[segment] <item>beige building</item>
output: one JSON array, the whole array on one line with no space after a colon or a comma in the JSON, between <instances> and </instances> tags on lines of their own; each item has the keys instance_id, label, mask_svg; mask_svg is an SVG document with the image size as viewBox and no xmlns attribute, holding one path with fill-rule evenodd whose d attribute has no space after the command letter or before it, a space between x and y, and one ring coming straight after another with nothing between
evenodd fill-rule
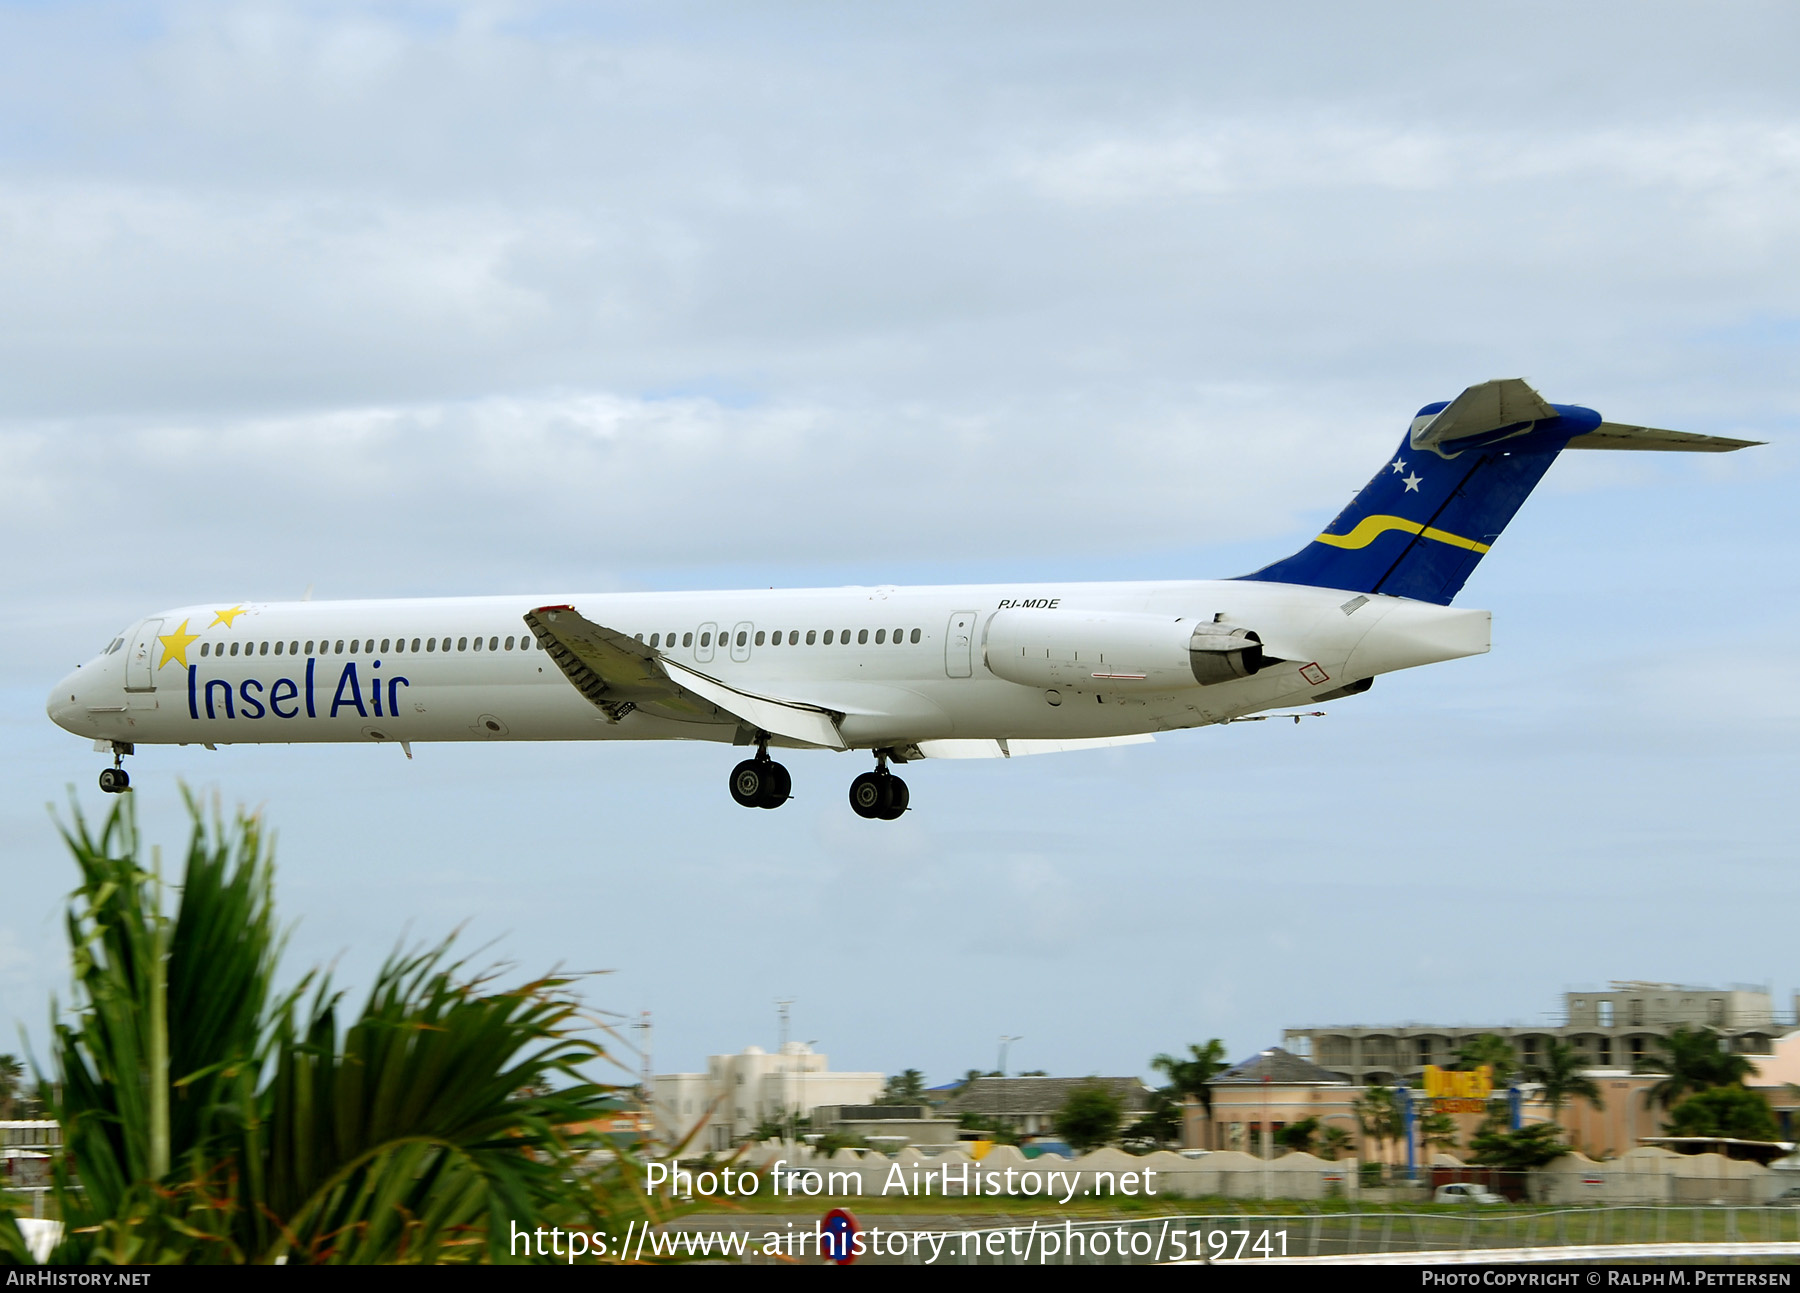
<instances>
[{"instance_id":1,"label":"beige building","mask_svg":"<svg viewBox=\"0 0 1800 1293\"><path fill-rule=\"evenodd\" d=\"M1769 1054L1755 1058L1756 1075L1745 1083L1768 1098L1777 1115L1783 1141L1800 1141L1800 1027L1777 1038L1771 1046Z\"/></svg>"},{"instance_id":2,"label":"beige building","mask_svg":"<svg viewBox=\"0 0 1800 1293\"><path fill-rule=\"evenodd\" d=\"M1353 1106L1363 1091L1337 1075L1280 1048L1270 1048L1219 1075L1210 1085L1213 1112L1209 1121L1205 1106L1191 1096L1185 1105L1183 1146L1187 1148L1242 1152L1261 1157L1265 1153L1264 1133L1274 1134L1310 1117L1319 1119L1320 1128L1339 1127L1351 1137L1351 1154L1364 1159L1377 1157L1361 1132Z\"/></svg>"},{"instance_id":3,"label":"beige building","mask_svg":"<svg viewBox=\"0 0 1800 1293\"><path fill-rule=\"evenodd\" d=\"M1345 1153L1364 1161L1405 1162L1404 1141L1377 1142L1362 1131L1355 1107L1368 1088L1344 1082L1339 1074L1277 1048L1270 1048L1227 1071L1211 1083L1213 1108L1210 1121L1201 1102L1190 1098L1184 1109L1184 1148L1240 1152L1260 1157L1265 1153L1264 1131L1269 1132L1268 1152L1278 1155L1284 1152L1272 1139L1286 1127L1310 1117L1319 1119L1319 1128L1339 1127L1350 1137ZM1584 1074L1600 1088L1602 1103L1598 1108L1585 1099L1570 1100L1560 1111L1552 1111L1537 1085L1523 1084L1521 1118L1524 1125L1555 1120L1571 1146L1595 1160L1617 1158L1639 1147L1644 1138L1661 1136L1667 1111L1650 1103L1649 1092L1661 1076L1620 1069L1590 1069ZM1800 1069L1800 1030L1778 1039L1763 1082L1752 1081L1781 1112L1783 1097L1790 1108L1800 1105L1800 1094L1785 1088L1787 1065ZM1467 1157L1470 1141L1485 1117L1485 1107L1450 1113L1455 1125L1456 1153ZM1422 1083L1414 1086L1420 1118L1436 1106L1423 1096ZM1431 1156L1421 1145L1417 1162L1429 1163Z\"/></svg>"},{"instance_id":4,"label":"beige building","mask_svg":"<svg viewBox=\"0 0 1800 1293\"><path fill-rule=\"evenodd\" d=\"M1432 1024L1368 1025L1296 1028L1284 1030L1285 1048L1356 1085L1417 1083L1426 1066L1452 1064L1459 1046L1487 1032L1509 1039L1526 1066L1540 1062L1551 1037L1573 1045L1597 1069L1632 1068L1646 1056L1658 1053L1655 1039L1670 1034L1676 1027L1715 1027L1733 1049L1752 1055L1769 1054L1774 1040L1794 1027L1794 1016L1778 1017L1768 989L1742 986L1715 988L1636 981L1614 981L1605 991L1574 991L1564 994L1562 1011L1542 1025L1449 1026Z\"/></svg>"}]
</instances>

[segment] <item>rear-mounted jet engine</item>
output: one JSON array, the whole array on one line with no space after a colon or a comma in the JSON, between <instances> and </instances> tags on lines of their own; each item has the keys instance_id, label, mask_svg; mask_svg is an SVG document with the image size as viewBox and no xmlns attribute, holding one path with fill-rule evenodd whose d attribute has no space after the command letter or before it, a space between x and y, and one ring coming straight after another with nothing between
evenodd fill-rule
<instances>
[{"instance_id":1,"label":"rear-mounted jet engine","mask_svg":"<svg viewBox=\"0 0 1800 1293\"><path fill-rule=\"evenodd\" d=\"M1139 613L1011 609L997 612L988 622L984 647L988 669L1000 678L1031 687L1067 686L1100 691L1165 692L1250 677L1274 661L1264 653L1258 634L1242 627L1193 618Z\"/></svg>"}]
</instances>

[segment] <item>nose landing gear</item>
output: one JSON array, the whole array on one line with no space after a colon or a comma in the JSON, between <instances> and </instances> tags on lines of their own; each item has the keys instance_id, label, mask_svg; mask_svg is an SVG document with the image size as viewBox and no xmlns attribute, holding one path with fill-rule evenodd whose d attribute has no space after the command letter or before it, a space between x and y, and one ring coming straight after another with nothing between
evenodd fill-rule
<instances>
[{"instance_id":1,"label":"nose landing gear","mask_svg":"<svg viewBox=\"0 0 1800 1293\"><path fill-rule=\"evenodd\" d=\"M877 753L878 766L875 770L860 775L851 782L849 797L852 810L865 819L896 820L907 810L910 797L906 781L888 771L886 754Z\"/></svg>"},{"instance_id":2,"label":"nose landing gear","mask_svg":"<svg viewBox=\"0 0 1800 1293\"><path fill-rule=\"evenodd\" d=\"M757 757L739 763L731 773L729 785L732 797L740 806L770 809L778 808L791 797L791 776L784 766L771 760L767 753L767 735L759 738Z\"/></svg>"},{"instance_id":3,"label":"nose landing gear","mask_svg":"<svg viewBox=\"0 0 1800 1293\"><path fill-rule=\"evenodd\" d=\"M122 793L130 789L130 779L122 764L123 756L133 752L133 747L127 743L112 742L111 747L114 758L114 767L103 769L99 776L99 786L102 791L109 794Z\"/></svg>"}]
</instances>

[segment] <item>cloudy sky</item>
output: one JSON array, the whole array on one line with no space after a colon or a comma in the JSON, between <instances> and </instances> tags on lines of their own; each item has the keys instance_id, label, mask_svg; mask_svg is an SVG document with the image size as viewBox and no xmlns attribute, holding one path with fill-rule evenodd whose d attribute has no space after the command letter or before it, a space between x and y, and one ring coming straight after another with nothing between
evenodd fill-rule
<instances>
[{"instance_id":1,"label":"cloudy sky","mask_svg":"<svg viewBox=\"0 0 1800 1293\"><path fill-rule=\"evenodd\" d=\"M1054 578L1210 577L1241 573L1298 547L1384 459L1418 405L1504 375L1620 420L1771 441L1728 459L1569 455L1461 596L1496 613L1493 654L1385 679L1323 720L1188 733L1124 751L909 769L915 811L894 825L856 820L843 799L861 756L795 755L796 800L775 814L735 808L720 747L512 747L144 749L130 764L148 836L181 843L178 779L263 810L276 830L293 968L326 961L357 985L396 943L447 934L523 970L613 970L586 990L597 1010L655 1012L660 1071L775 1038L775 998L838 1067L960 1076L1014 1033L1013 1068L1145 1073L1150 1055L1218 1035L1240 1056L1303 1023L1540 1021L1565 988L1623 977L1796 986L1795 939L1796 430L1800 333L1800 17L1788 4L1666 5L1213 5L0 4L0 532L7 646L0 658L0 1022L42 1038L50 993L67 989L59 912L74 876L44 805L75 793L96 814L98 756L43 715L51 682L147 611L187 601Z\"/></svg>"}]
</instances>

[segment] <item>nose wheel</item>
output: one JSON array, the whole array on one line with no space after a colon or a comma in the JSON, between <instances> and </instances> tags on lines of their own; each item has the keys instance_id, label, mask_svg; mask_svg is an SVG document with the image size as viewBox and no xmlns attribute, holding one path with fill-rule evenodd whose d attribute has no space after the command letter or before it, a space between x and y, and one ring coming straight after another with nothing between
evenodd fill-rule
<instances>
[{"instance_id":1,"label":"nose wheel","mask_svg":"<svg viewBox=\"0 0 1800 1293\"><path fill-rule=\"evenodd\" d=\"M743 761L732 770L729 784L730 792L735 802L744 807L774 809L787 802L791 793L791 778L787 768L767 757L765 753L754 759Z\"/></svg>"},{"instance_id":2,"label":"nose wheel","mask_svg":"<svg viewBox=\"0 0 1800 1293\"><path fill-rule=\"evenodd\" d=\"M859 775L851 784L849 794L851 807L857 815L866 819L897 820L907 809L910 797L906 781L886 770L885 761L876 770Z\"/></svg>"},{"instance_id":3,"label":"nose wheel","mask_svg":"<svg viewBox=\"0 0 1800 1293\"><path fill-rule=\"evenodd\" d=\"M99 786L102 791L109 794L122 793L130 789L130 778L121 764L121 756L115 753L115 767L103 769L98 778Z\"/></svg>"}]
</instances>

